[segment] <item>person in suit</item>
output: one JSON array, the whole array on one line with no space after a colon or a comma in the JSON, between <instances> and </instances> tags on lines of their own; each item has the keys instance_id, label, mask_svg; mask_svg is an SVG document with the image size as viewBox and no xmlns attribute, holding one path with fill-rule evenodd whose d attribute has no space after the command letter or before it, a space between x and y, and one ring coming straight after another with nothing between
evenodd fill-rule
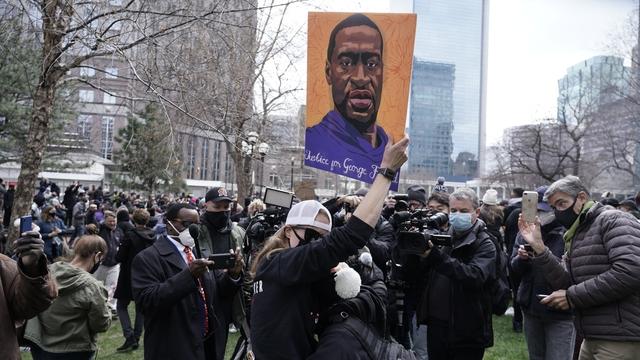
<instances>
[{"instance_id":1,"label":"person in suit","mask_svg":"<svg viewBox=\"0 0 640 360\"><path fill-rule=\"evenodd\" d=\"M175 204L170 206L165 214L166 234L159 235L155 243L138 254L134 259L132 265L132 287L134 299L144 314L144 359L223 359L228 332L222 321L225 317L220 304L224 299L234 296L242 282L242 273L243 264L239 253L236 259L236 266L226 271L209 269L214 262L206 259L197 259L193 251L195 243L189 232L189 225L199 223L198 211L186 204Z\"/></svg>"}]
</instances>

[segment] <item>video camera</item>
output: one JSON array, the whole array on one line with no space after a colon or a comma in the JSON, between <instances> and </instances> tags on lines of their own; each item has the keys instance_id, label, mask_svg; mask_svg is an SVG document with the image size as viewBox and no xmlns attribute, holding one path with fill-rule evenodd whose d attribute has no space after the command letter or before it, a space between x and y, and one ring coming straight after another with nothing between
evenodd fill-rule
<instances>
[{"instance_id":1,"label":"video camera","mask_svg":"<svg viewBox=\"0 0 640 360\"><path fill-rule=\"evenodd\" d=\"M285 221L293 202L294 194L287 192L271 188L266 188L263 202L269 207L262 212L257 213L251 220L248 226L246 233L250 243L244 245L253 248L260 247L264 242L267 239L277 232Z\"/></svg>"},{"instance_id":2,"label":"video camera","mask_svg":"<svg viewBox=\"0 0 640 360\"><path fill-rule=\"evenodd\" d=\"M397 212L409 211L408 198L408 194L396 194L392 197L396 202L396 203L394 207L394 211Z\"/></svg>"},{"instance_id":3,"label":"video camera","mask_svg":"<svg viewBox=\"0 0 640 360\"><path fill-rule=\"evenodd\" d=\"M397 230L398 236L398 249L401 255L413 254L418 255L422 254L429 249L429 240L433 245L440 246L451 246L451 235L441 234L441 228L448 223L448 214L440 212L436 213L428 209L419 209L412 212L408 211L401 211L394 213L390 220L393 227Z\"/></svg>"}]
</instances>

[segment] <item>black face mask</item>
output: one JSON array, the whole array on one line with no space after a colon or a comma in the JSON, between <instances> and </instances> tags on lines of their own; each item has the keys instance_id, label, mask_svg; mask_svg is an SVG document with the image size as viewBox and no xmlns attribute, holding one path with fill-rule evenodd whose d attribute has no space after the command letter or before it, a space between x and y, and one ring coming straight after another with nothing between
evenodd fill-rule
<instances>
[{"instance_id":1,"label":"black face mask","mask_svg":"<svg viewBox=\"0 0 640 360\"><path fill-rule=\"evenodd\" d=\"M293 231L295 235L298 239L300 243L298 244L301 245L305 245L321 237L320 233L315 230L306 228L308 229L305 229L305 233L304 238L301 238L295 230Z\"/></svg>"},{"instance_id":2,"label":"black face mask","mask_svg":"<svg viewBox=\"0 0 640 360\"><path fill-rule=\"evenodd\" d=\"M554 210L555 220L566 228L569 229L577 219L579 215L574 212L573 208L577 200L577 196L571 206L566 209L561 211L556 209Z\"/></svg>"},{"instance_id":3,"label":"black face mask","mask_svg":"<svg viewBox=\"0 0 640 360\"><path fill-rule=\"evenodd\" d=\"M204 218L214 229L219 230L224 228L227 226L229 219L230 211L211 212L207 211L204 215Z\"/></svg>"},{"instance_id":4,"label":"black face mask","mask_svg":"<svg viewBox=\"0 0 640 360\"><path fill-rule=\"evenodd\" d=\"M101 264L102 261L98 261L100 262L96 262L93 267L89 270L89 273L94 274L97 270Z\"/></svg>"}]
</instances>

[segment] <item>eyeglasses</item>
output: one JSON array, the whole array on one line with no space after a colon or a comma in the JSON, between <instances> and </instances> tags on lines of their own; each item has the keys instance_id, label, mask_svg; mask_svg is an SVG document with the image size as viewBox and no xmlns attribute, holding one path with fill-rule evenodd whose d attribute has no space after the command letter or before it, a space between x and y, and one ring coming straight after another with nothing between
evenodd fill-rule
<instances>
[{"instance_id":1,"label":"eyeglasses","mask_svg":"<svg viewBox=\"0 0 640 360\"><path fill-rule=\"evenodd\" d=\"M178 219L179 222L186 228L188 228L190 225L195 224L196 224L195 222L180 220Z\"/></svg>"}]
</instances>

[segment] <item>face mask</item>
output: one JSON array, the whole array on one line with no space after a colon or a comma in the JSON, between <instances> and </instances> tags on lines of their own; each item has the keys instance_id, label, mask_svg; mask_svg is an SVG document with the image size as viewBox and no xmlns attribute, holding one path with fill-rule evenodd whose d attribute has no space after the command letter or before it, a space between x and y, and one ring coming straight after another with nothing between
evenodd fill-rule
<instances>
[{"instance_id":1,"label":"face mask","mask_svg":"<svg viewBox=\"0 0 640 360\"><path fill-rule=\"evenodd\" d=\"M227 226L229 217L230 211L211 212L207 211L209 212L205 212L204 217L207 222L212 225L214 229L220 230Z\"/></svg>"},{"instance_id":2,"label":"face mask","mask_svg":"<svg viewBox=\"0 0 640 360\"><path fill-rule=\"evenodd\" d=\"M459 233L468 230L473 226L471 213L463 213L458 212L449 214L449 221L454 231Z\"/></svg>"},{"instance_id":3,"label":"face mask","mask_svg":"<svg viewBox=\"0 0 640 360\"><path fill-rule=\"evenodd\" d=\"M97 270L101 264L102 261L97 261L89 271L89 273L94 274Z\"/></svg>"},{"instance_id":4,"label":"face mask","mask_svg":"<svg viewBox=\"0 0 640 360\"><path fill-rule=\"evenodd\" d=\"M178 239L174 239L177 238L174 236L170 236L175 240L176 240L181 243L181 244L190 248L193 248L195 245L195 241L191 235L188 228L185 228L183 231L179 232ZM170 222L167 222L172 226L173 230L177 232L177 230L174 225Z\"/></svg>"},{"instance_id":5,"label":"face mask","mask_svg":"<svg viewBox=\"0 0 640 360\"><path fill-rule=\"evenodd\" d=\"M305 229L305 233L304 238L301 238L295 230L293 232L297 238L298 238L299 242L298 246L303 245L305 245L317 239L321 236L316 230L310 229Z\"/></svg>"},{"instance_id":6,"label":"face mask","mask_svg":"<svg viewBox=\"0 0 640 360\"><path fill-rule=\"evenodd\" d=\"M564 210L554 210L555 217L558 222L566 228L569 229L580 215L575 213L573 209L577 200L577 196L571 206Z\"/></svg>"}]
</instances>

